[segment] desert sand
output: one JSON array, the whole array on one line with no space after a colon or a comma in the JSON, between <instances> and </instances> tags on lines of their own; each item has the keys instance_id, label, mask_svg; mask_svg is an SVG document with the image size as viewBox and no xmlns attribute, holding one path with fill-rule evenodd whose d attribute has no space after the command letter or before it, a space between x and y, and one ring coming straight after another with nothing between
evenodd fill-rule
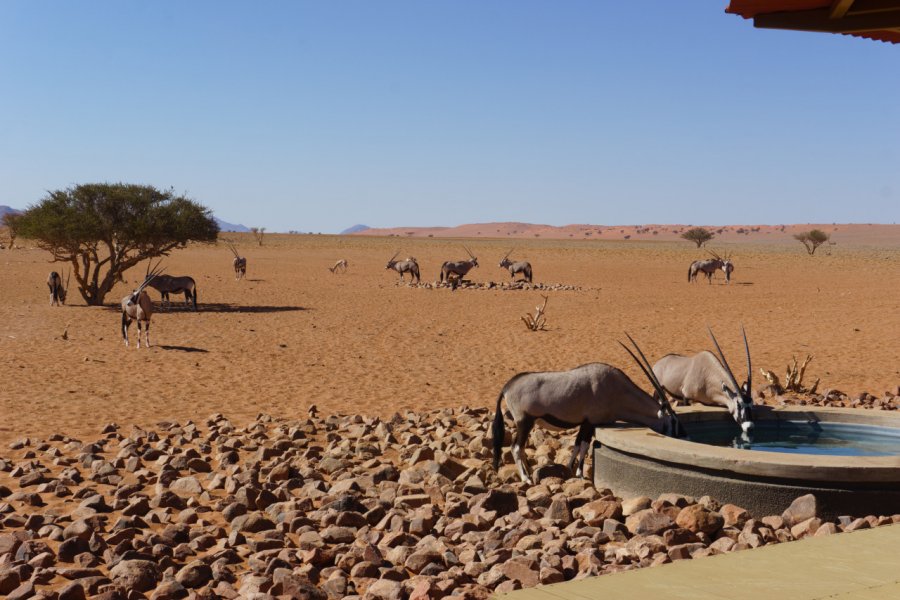
<instances>
[{"instance_id":1,"label":"desert sand","mask_svg":"<svg viewBox=\"0 0 900 600\"><path fill-rule=\"evenodd\" d=\"M50 269L63 270L39 249L19 249L0 253L0 444L24 436L96 434L106 423L149 425L165 419L181 422L220 412L240 424L262 412L294 419L314 403L324 413L389 415L398 410L458 406L493 407L502 385L518 371L567 369L594 360L618 365L649 389L617 342L628 330L653 360L669 352L693 352L711 347L704 327L713 326L739 378L747 373L740 344L740 323L746 325L753 354L755 381L760 383L759 366L782 374L791 356L815 355L806 379L822 378L819 388L880 395L900 384L900 299L900 228L879 225L870 241L863 226L841 226L848 236L808 257L799 243L768 243L764 233L710 244L711 249L733 252L736 269L730 287L719 275L712 285L687 283L687 266L705 253L685 241L610 241L530 238L516 240L514 257L533 262L536 282L576 285L581 290L549 292L547 332L528 332L519 318L542 301L539 291L456 290L407 288L384 265L395 251L418 257L424 281L436 281L442 260L464 258L463 242L479 257L481 266L469 275L473 281L507 281L508 275L496 265L510 247L508 240L403 239L363 236L267 235L262 248L240 234L228 234L249 260L247 280L234 280L230 253L225 246L192 246L165 259L168 274L192 274L198 281L200 309L196 314L179 306L153 315L150 349L132 346L123 346L117 303L144 273L134 268L107 299L108 307L87 307L74 289L66 307L50 307L45 280ZM328 269L339 258L349 259L349 272L334 276Z\"/></svg>"}]
</instances>

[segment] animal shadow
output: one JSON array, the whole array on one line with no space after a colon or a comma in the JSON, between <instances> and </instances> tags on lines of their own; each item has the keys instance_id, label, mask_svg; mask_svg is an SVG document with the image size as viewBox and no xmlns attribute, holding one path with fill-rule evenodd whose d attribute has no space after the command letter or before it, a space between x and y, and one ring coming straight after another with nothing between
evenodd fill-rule
<instances>
[{"instance_id":1,"label":"animal shadow","mask_svg":"<svg viewBox=\"0 0 900 600\"><path fill-rule=\"evenodd\" d=\"M202 353L206 353L210 352L207 349L186 346L160 345L158 347L165 350L172 350L193 353L197 352Z\"/></svg>"},{"instance_id":2,"label":"animal shadow","mask_svg":"<svg viewBox=\"0 0 900 600\"><path fill-rule=\"evenodd\" d=\"M296 306L248 306L225 303L209 303L199 305L199 310L203 312L234 313L277 313L284 312L305 311L310 309L306 307Z\"/></svg>"}]
</instances>

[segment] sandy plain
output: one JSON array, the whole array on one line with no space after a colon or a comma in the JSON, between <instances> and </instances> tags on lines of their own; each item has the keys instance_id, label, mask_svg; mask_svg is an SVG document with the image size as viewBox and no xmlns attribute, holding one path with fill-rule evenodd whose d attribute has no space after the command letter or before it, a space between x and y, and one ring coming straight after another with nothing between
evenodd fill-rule
<instances>
[{"instance_id":1,"label":"sandy plain","mask_svg":"<svg viewBox=\"0 0 900 600\"><path fill-rule=\"evenodd\" d=\"M417 289L397 285L397 275L383 268L394 251L418 257L424 281L436 281L442 260L464 258L463 242L478 256L481 266L470 274L473 281L505 281L509 276L496 265L510 247L510 239L288 235L268 235L260 248L246 236L228 233L248 259L248 279L234 280L230 252L223 246L192 246L165 259L168 274L191 274L198 280L200 309L196 314L179 307L153 315L150 349L122 346L117 307L87 307L74 289L67 307L50 307L45 280L53 266L46 252L26 248L0 253L0 444L23 436L94 435L107 423L150 425L162 420L199 420L219 411L240 424L262 412L293 419L315 403L322 412L389 415L398 410L468 405L493 407L500 388L517 371L565 369L596 360L618 365L648 389L617 340L628 330L653 360L668 352L692 352L711 347L704 326L712 325L740 378L746 369L740 349L740 323L748 329L757 383L759 366L782 374L790 356L814 355L807 378L821 378L820 391L831 388L850 393L896 391L900 376L900 229L896 226L842 226L832 235L835 243L811 257L786 232L725 235L710 247L734 253L736 268L730 287L720 275L712 285L686 283L688 264L705 253L672 236L647 234L626 241L518 236L515 255L533 262L536 282L576 285L581 290L549 292L547 332L527 332L519 318L542 301L539 291ZM115 304L144 272L134 268L106 300ZM342 257L350 261L348 273L335 276L326 268Z\"/></svg>"}]
</instances>

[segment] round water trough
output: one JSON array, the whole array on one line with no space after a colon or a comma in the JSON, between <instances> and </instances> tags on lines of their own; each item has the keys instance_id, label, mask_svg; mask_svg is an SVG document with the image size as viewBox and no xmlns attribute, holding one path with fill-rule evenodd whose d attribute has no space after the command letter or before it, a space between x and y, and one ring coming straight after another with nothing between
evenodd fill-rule
<instances>
[{"instance_id":1,"label":"round water trough","mask_svg":"<svg viewBox=\"0 0 900 600\"><path fill-rule=\"evenodd\" d=\"M594 450L594 483L599 488L611 488L618 496L656 496L669 492L698 497L709 495L724 503L732 503L747 509L755 516L781 514L797 496L811 493L817 496L821 517L832 518L842 515L888 515L900 513L900 454L881 456L843 456L770 452L717 446L666 437L646 428L623 425L597 428ZM876 428L882 432L895 432L900 442L900 415L888 412L847 409L790 407L776 408L760 406L753 411L759 427L774 426L780 421L813 426L822 422ZM692 407L679 410L679 417L688 433L732 420L725 410L706 407Z\"/></svg>"}]
</instances>

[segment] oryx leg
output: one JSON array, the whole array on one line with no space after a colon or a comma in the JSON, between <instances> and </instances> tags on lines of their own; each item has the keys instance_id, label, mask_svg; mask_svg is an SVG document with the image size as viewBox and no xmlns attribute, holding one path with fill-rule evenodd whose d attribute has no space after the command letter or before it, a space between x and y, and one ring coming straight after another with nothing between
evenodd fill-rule
<instances>
[{"instance_id":1,"label":"oryx leg","mask_svg":"<svg viewBox=\"0 0 900 600\"><path fill-rule=\"evenodd\" d=\"M528 415L524 415L521 421L516 423L516 436L511 451L515 463L522 481L529 484L533 483L527 464L527 459L525 453L525 446L535 422L535 418Z\"/></svg>"},{"instance_id":2,"label":"oryx leg","mask_svg":"<svg viewBox=\"0 0 900 600\"><path fill-rule=\"evenodd\" d=\"M150 325L150 321L149 320L144 322L144 329L146 341L146 345L148 348L151 346L149 334Z\"/></svg>"},{"instance_id":3,"label":"oryx leg","mask_svg":"<svg viewBox=\"0 0 900 600\"><path fill-rule=\"evenodd\" d=\"M127 347L129 346L128 329L131 323L131 321L123 311L122 318L122 332L125 345Z\"/></svg>"},{"instance_id":4,"label":"oryx leg","mask_svg":"<svg viewBox=\"0 0 900 600\"><path fill-rule=\"evenodd\" d=\"M585 422L580 426L576 441L577 453L572 455L577 457L577 462L578 466L575 472L575 476L579 478L583 476L584 472L584 464L594 433L594 427L590 422Z\"/></svg>"}]
</instances>

